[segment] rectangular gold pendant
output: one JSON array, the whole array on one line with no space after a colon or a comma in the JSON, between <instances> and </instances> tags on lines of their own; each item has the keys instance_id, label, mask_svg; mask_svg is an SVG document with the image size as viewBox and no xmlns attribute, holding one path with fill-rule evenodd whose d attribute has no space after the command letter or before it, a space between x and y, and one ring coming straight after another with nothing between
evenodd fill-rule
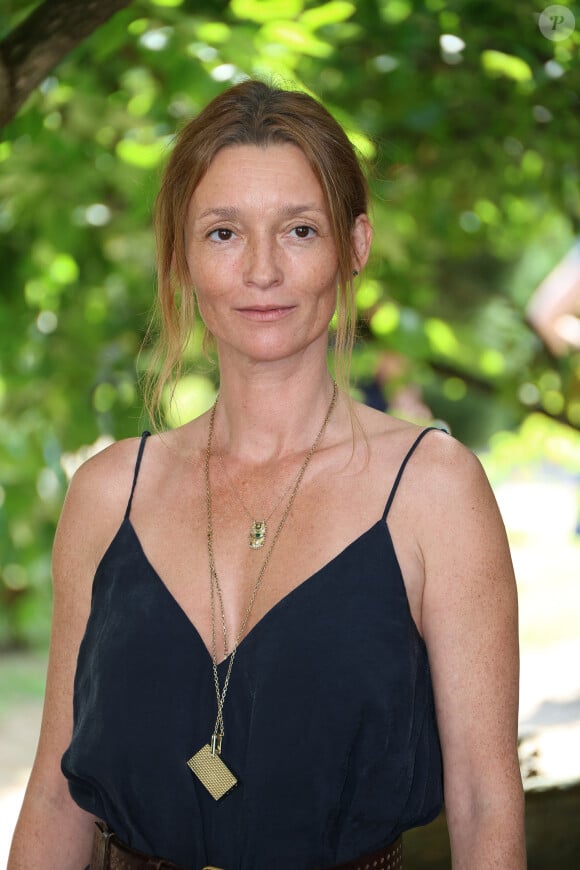
<instances>
[{"instance_id":1,"label":"rectangular gold pendant","mask_svg":"<svg viewBox=\"0 0 580 870\"><path fill-rule=\"evenodd\" d=\"M210 744L206 744L193 756L187 762L188 766L215 800L219 800L229 793L238 783L237 779L217 754L212 754Z\"/></svg>"}]
</instances>

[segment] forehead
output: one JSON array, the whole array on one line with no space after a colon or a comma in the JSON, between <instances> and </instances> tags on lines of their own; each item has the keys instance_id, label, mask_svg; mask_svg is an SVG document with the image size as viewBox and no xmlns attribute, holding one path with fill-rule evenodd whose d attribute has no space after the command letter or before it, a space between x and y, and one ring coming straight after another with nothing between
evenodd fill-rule
<instances>
[{"instance_id":1,"label":"forehead","mask_svg":"<svg viewBox=\"0 0 580 870\"><path fill-rule=\"evenodd\" d=\"M191 203L193 207L214 199L226 199L234 201L259 197L265 200L283 199L288 202L297 199L302 201L306 195L320 205L324 205L324 195L319 182L303 151L296 145L288 143L278 143L265 146L247 145L237 145L225 147L218 152L193 192Z\"/></svg>"}]
</instances>

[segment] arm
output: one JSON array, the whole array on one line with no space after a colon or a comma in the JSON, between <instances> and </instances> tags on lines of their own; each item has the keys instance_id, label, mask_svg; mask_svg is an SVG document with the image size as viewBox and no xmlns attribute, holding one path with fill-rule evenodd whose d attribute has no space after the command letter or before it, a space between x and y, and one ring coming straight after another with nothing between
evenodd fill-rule
<instances>
[{"instance_id":1,"label":"arm","mask_svg":"<svg viewBox=\"0 0 580 870\"><path fill-rule=\"evenodd\" d=\"M54 606L45 701L38 749L16 829L8 862L8 870L45 870L52 867L61 870L78 870L89 864L94 823L94 818L76 805L70 796L67 782L60 769L61 758L71 739L73 683L78 651L89 613L92 582L97 564L120 522L124 508L120 493L127 486L127 472L117 468L119 455L127 450L117 450L116 445L85 464L75 475L67 496L56 534L53 555ZM102 483L116 473L124 486L105 487Z\"/></svg>"},{"instance_id":2,"label":"arm","mask_svg":"<svg viewBox=\"0 0 580 870\"><path fill-rule=\"evenodd\" d=\"M518 681L519 669L516 586L505 531L490 487L477 459L451 438L446 444L437 439L428 474L430 497L424 500L429 509L422 518L421 550L425 574L422 609L422 625L430 659L444 764L445 801L454 870L484 870L500 867L504 870L522 870L526 865L523 816L524 802L517 752Z\"/></svg>"}]
</instances>

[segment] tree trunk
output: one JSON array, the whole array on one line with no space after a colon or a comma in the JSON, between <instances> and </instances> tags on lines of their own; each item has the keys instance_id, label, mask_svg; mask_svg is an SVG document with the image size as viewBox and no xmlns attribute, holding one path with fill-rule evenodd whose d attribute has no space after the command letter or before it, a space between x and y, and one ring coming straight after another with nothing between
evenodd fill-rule
<instances>
[{"instance_id":1,"label":"tree trunk","mask_svg":"<svg viewBox=\"0 0 580 870\"><path fill-rule=\"evenodd\" d=\"M129 5L132 0L45 0L11 33L0 44L0 129L12 119L29 95L66 54L119 10Z\"/></svg>"}]
</instances>

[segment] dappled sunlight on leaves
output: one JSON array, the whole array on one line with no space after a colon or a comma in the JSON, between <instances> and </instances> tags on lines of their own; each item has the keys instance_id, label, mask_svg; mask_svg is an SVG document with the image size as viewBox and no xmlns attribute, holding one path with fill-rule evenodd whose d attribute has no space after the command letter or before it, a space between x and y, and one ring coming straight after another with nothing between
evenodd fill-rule
<instances>
[{"instance_id":1,"label":"dappled sunlight on leaves","mask_svg":"<svg viewBox=\"0 0 580 870\"><path fill-rule=\"evenodd\" d=\"M275 3L270 2L270 0L231 0L230 7L233 14L242 19L249 19L259 23L263 23L286 18L289 20L296 18L302 11L304 4L303 0L279 0Z\"/></svg>"},{"instance_id":2,"label":"dappled sunlight on leaves","mask_svg":"<svg viewBox=\"0 0 580 870\"><path fill-rule=\"evenodd\" d=\"M518 82L525 82L531 80L533 77L532 69L522 58L494 50L487 50L482 53L481 58L482 66L485 72L491 76L504 76Z\"/></svg>"},{"instance_id":3,"label":"dappled sunlight on leaves","mask_svg":"<svg viewBox=\"0 0 580 870\"><path fill-rule=\"evenodd\" d=\"M23 639L41 634L48 597L48 554L66 478L59 458L97 440L137 435L144 426L137 380L149 358L149 347L138 357L156 289L151 212L161 168L171 147L174 131L230 82L255 73L290 87L303 87L322 99L342 124L369 167L375 236L373 258L358 280L359 339L353 361L354 375L371 382L389 352L404 360L399 374L381 387L388 402L405 383L420 393L436 418L447 420L456 436L481 448L496 431L507 433L498 461L558 453L570 467L575 443L540 426L554 424L562 434L580 426L580 355L552 359L524 318L526 306L537 286L571 246L580 215L577 32L559 44L543 38L528 7L454 9L441 0L367 0L233 0L229 3L176 0L142 0L122 10L54 68L7 129L0 147L0 254L3 265L0 360L0 530L3 548L0 565L21 565L26 586L9 592L0 579L0 642ZM205 409L215 392L216 374L203 356L199 330L186 350L186 371L168 419L173 424Z\"/></svg>"},{"instance_id":4,"label":"dappled sunlight on leaves","mask_svg":"<svg viewBox=\"0 0 580 870\"><path fill-rule=\"evenodd\" d=\"M164 398L166 415L171 426L178 426L207 411L215 399L216 392L211 379L193 374L185 376L179 380L172 395L168 389Z\"/></svg>"}]
</instances>

